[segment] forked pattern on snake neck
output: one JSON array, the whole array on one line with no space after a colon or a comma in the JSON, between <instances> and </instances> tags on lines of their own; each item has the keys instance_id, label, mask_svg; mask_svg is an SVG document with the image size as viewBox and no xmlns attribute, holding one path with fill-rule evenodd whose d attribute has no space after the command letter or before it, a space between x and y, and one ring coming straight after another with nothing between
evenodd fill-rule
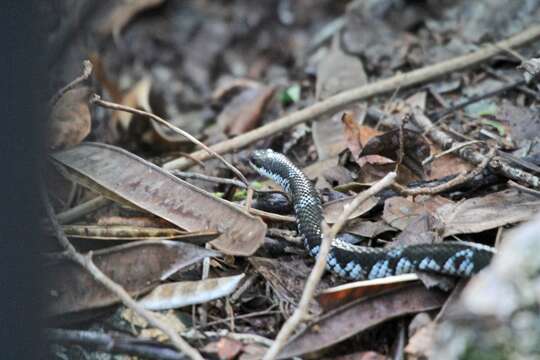
<instances>
[{"instance_id":1,"label":"forked pattern on snake neck","mask_svg":"<svg viewBox=\"0 0 540 360\"><path fill-rule=\"evenodd\" d=\"M446 242L434 244L423 244L385 248L376 248L353 245L336 239L332 244L331 250L326 262L326 267L331 271L342 277L353 280L373 279L413 272L419 270L463 277L468 277L479 271L489 263L495 251L493 248L483 245L465 242ZM320 198L311 182L301 170L297 167L284 155L269 149L254 151L250 157L250 164L258 173L271 179L280 185L291 196L297 221L298 232L303 236L305 246L310 255L314 257L318 256L322 239L322 229L323 213Z\"/></svg>"}]
</instances>

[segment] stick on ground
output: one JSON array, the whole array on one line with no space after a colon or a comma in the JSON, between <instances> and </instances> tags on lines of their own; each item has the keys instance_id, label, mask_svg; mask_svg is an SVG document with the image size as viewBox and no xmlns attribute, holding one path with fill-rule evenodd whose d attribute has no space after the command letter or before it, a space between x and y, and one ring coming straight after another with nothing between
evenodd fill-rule
<instances>
[{"instance_id":1,"label":"stick on ground","mask_svg":"<svg viewBox=\"0 0 540 360\"><path fill-rule=\"evenodd\" d=\"M421 68L407 73L401 74L353 89L345 91L300 110L284 116L266 125L212 146L211 149L217 153L222 154L235 151L264 138L304 122L315 119L331 111L336 111L351 103L393 91L397 88L402 89L429 81L447 74L477 65L504 51L503 49L508 49L522 46L539 38L540 34L540 25L533 25L525 30L494 45L485 46L474 52L432 65ZM166 169L185 169L194 164L193 160L188 158L179 158L162 165ZM190 157L200 160L205 160L210 157L206 151L195 151Z\"/></svg>"}]
</instances>

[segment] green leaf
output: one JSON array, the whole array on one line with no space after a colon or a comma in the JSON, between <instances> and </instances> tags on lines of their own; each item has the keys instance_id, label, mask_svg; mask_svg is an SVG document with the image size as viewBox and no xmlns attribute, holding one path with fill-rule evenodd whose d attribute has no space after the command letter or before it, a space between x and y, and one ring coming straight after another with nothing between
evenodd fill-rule
<instances>
[{"instance_id":1,"label":"green leaf","mask_svg":"<svg viewBox=\"0 0 540 360\"><path fill-rule=\"evenodd\" d=\"M485 119L481 119L481 124L484 125L490 126L496 129L501 137L504 137L505 135L505 129L503 125L499 122L494 120Z\"/></svg>"},{"instance_id":2,"label":"green leaf","mask_svg":"<svg viewBox=\"0 0 540 360\"><path fill-rule=\"evenodd\" d=\"M294 84L281 92L280 97L281 102L284 104L296 103L300 100L301 90L301 88L299 84Z\"/></svg>"}]
</instances>

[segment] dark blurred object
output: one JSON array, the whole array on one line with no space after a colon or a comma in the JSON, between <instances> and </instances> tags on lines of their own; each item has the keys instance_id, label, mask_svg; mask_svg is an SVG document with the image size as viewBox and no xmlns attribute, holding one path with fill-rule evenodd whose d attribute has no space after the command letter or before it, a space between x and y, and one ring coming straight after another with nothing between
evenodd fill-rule
<instances>
[{"instance_id":1,"label":"dark blurred object","mask_svg":"<svg viewBox=\"0 0 540 360\"><path fill-rule=\"evenodd\" d=\"M0 33L0 39L5 56L1 56L0 67L3 71L1 85L2 104L1 108L2 130L0 134L0 162L2 166L2 175L0 179L0 193L1 203L0 226L2 230L2 241L0 241L0 292L2 296L0 302L1 319L0 332L0 345L3 359L37 359L45 353L40 339L41 325L38 319L41 302L37 295L41 280L38 276L37 245L42 240L39 235L38 216L39 203L38 168L40 154L39 135L47 117L48 109L46 101L49 97L45 90L47 86L44 76L46 70L40 57L45 52L39 48L44 42L44 33L39 25L40 17L35 16L35 10L39 2L7 2L0 16L3 29ZM41 105L37 100L39 96Z\"/></svg>"}]
</instances>

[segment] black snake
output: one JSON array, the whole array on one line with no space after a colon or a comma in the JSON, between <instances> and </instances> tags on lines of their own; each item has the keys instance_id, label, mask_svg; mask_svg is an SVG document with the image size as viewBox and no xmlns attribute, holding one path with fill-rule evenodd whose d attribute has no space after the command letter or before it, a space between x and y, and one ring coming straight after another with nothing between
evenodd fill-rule
<instances>
[{"instance_id":1,"label":"black snake","mask_svg":"<svg viewBox=\"0 0 540 360\"><path fill-rule=\"evenodd\" d=\"M354 280L372 279L414 272L418 270L464 277L470 276L485 267L490 261L495 251L493 248L483 245L465 242L448 242L433 244L423 244L385 248L374 248L354 245L336 239L333 244L325 266L331 271L342 277ZM273 180L291 195L297 221L298 231L303 235L306 248L311 256L317 257L319 252L322 238L322 227L323 215L321 203L319 196L309 179L284 155L269 149L253 151L249 159L250 165L260 174Z\"/></svg>"}]
</instances>

